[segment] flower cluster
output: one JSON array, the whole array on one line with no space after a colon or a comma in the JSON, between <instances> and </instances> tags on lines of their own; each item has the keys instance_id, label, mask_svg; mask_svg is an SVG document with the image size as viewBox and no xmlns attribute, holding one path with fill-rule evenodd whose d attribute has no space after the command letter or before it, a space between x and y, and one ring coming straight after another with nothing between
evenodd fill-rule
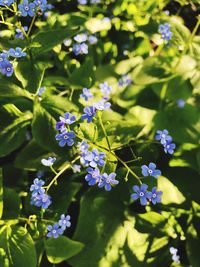
<instances>
[{"instance_id":1,"label":"flower cluster","mask_svg":"<svg viewBox=\"0 0 200 267\"><path fill-rule=\"evenodd\" d=\"M160 24L159 27L158 31L161 35L163 40L169 42L167 41L171 40L173 33L171 31L171 25L167 23L163 23L165 24Z\"/></svg>"},{"instance_id":2,"label":"flower cluster","mask_svg":"<svg viewBox=\"0 0 200 267\"><path fill-rule=\"evenodd\" d=\"M27 1L29 0L23 0L23 2L22 3L18 5L18 9L22 17L26 17L28 16L32 17L35 16L36 12L36 11L45 12L46 10L50 10L54 7L52 5L47 3L47 0L35 0L32 2Z\"/></svg>"},{"instance_id":3,"label":"flower cluster","mask_svg":"<svg viewBox=\"0 0 200 267\"><path fill-rule=\"evenodd\" d=\"M121 75L123 76L119 79L118 84L120 86L125 86L129 85L133 82L131 78L126 74L125 75Z\"/></svg>"},{"instance_id":4,"label":"flower cluster","mask_svg":"<svg viewBox=\"0 0 200 267\"><path fill-rule=\"evenodd\" d=\"M51 199L50 196L45 193L45 189L41 186L44 186L45 182L41 179L35 178L37 179L34 179L33 183L30 188L31 193L32 191L31 200L31 204L37 207L40 207L44 209L47 209L51 203Z\"/></svg>"},{"instance_id":5,"label":"flower cluster","mask_svg":"<svg viewBox=\"0 0 200 267\"><path fill-rule=\"evenodd\" d=\"M72 146L74 144L74 140L73 140L76 136L75 132L74 131L70 131L64 126L68 125L68 127L76 121L76 117L68 112L64 114L64 117L60 116L60 122L59 120L56 124L56 130L60 131L60 133L55 136L56 140L59 141L59 145L60 147L64 147L67 143L68 146Z\"/></svg>"},{"instance_id":6,"label":"flower cluster","mask_svg":"<svg viewBox=\"0 0 200 267\"><path fill-rule=\"evenodd\" d=\"M180 256L177 255L178 250L173 247L170 247L170 252L172 255L172 259L174 262L179 264L180 262Z\"/></svg>"},{"instance_id":7,"label":"flower cluster","mask_svg":"<svg viewBox=\"0 0 200 267\"><path fill-rule=\"evenodd\" d=\"M0 0L0 6L9 6L14 3L14 0Z\"/></svg>"},{"instance_id":8,"label":"flower cluster","mask_svg":"<svg viewBox=\"0 0 200 267\"><path fill-rule=\"evenodd\" d=\"M70 215L65 216L65 214L63 214L60 216L60 220L52 226L53 225L49 225L47 226L48 234L47 232L47 237L50 237L57 238L64 233L65 230L71 226L71 221L70 223L71 217Z\"/></svg>"},{"instance_id":9,"label":"flower cluster","mask_svg":"<svg viewBox=\"0 0 200 267\"><path fill-rule=\"evenodd\" d=\"M156 187L153 187L151 191L147 191L148 186L146 184L142 184L141 187L140 187L136 185L133 186L133 191L136 192L132 194L131 197L134 200L140 199L140 204L144 206L147 205L148 200L152 202L154 205L161 202L161 199L162 191L156 191Z\"/></svg>"},{"instance_id":10,"label":"flower cluster","mask_svg":"<svg viewBox=\"0 0 200 267\"><path fill-rule=\"evenodd\" d=\"M169 134L168 130L164 129L163 131L161 130L157 130L155 138L157 141L161 141L160 142L163 146L164 148L164 152L166 153L173 154L174 152L175 147L176 149L176 145L172 142L173 140L171 136Z\"/></svg>"},{"instance_id":11,"label":"flower cluster","mask_svg":"<svg viewBox=\"0 0 200 267\"><path fill-rule=\"evenodd\" d=\"M13 70L13 65L10 61L10 57L14 58L18 58L26 56L26 53L22 51L23 50L19 47L14 48L16 49L12 48L11 48L7 51L4 50L4 52L0 54L0 72L8 77L12 76L14 69Z\"/></svg>"}]
</instances>

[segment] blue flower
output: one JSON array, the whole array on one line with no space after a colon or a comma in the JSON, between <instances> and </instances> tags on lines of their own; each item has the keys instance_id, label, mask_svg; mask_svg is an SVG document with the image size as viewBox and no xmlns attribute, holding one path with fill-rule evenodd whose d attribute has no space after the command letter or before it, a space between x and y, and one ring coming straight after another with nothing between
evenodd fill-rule
<instances>
[{"instance_id":1,"label":"blue flower","mask_svg":"<svg viewBox=\"0 0 200 267\"><path fill-rule=\"evenodd\" d=\"M40 194L42 194L46 191L41 187L46 183L41 179L35 178L37 179L34 179L33 183L30 188L30 192L31 191L33 196Z\"/></svg>"},{"instance_id":2,"label":"blue flower","mask_svg":"<svg viewBox=\"0 0 200 267\"><path fill-rule=\"evenodd\" d=\"M72 146L74 143L73 137L74 139L76 136L74 132L75 131L72 131L68 132L66 128L62 128L61 131L61 133L56 135L55 137L58 142L59 140L59 145L60 147L64 147L67 143L68 146Z\"/></svg>"},{"instance_id":3,"label":"blue flower","mask_svg":"<svg viewBox=\"0 0 200 267\"><path fill-rule=\"evenodd\" d=\"M96 36L92 35L91 34L88 38L89 43L92 45L96 44L98 40Z\"/></svg>"},{"instance_id":4,"label":"blue flower","mask_svg":"<svg viewBox=\"0 0 200 267\"><path fill-rule=\"evenodd\" d=\"M131 194L131 198L134 200L137 200L139 197L141 205L145 206L146 205L148 200L151 195L151 192L147 192L147 190L148 186L146 184L142 184L141 187L137 186L138 185L133 186L133 189L136 193Z\"/></svg>"},{"instance_id":5,"label":"blue flower","mask_svg":"<svg viewBox=\"0 0 200 267\"><path fill-rule=\"evenodd\" d=\"M8 54L4 53L1 53L0 56L0 68L1 66L3 63L4 62L9 60L7 60L8 58Z\"/></svg>"},{"instance_id":6,"label":"blue flower","mask_svg":"<svg viewBox=\"0 0 200 267\"><path fill-rule=\"evenodd\" d=\"M109 96L111 92L112 88L113 87L109 86L107 82L105 82L100 84L99 84L101 92L102 92L104 96Z\"/></svg>"},{"instance_id":7,"label":"blue flower","mask_svg":"<svg viewBox=\"0 0 200 267\"><path fill-rule=\"evenodd\" d=\"M178 99L176 103L178 104L176 105L180 108L183 108L185 105L185 100L181 99Z\"/></svg>"},{"instance_id":8,"label":"blue flower","mask_svg":"<svg viewBox=\"0 0 200 267\"><path fill-rule=\"evenodd\" d=\"M65 124L63 121L58 121L56 124L56 130L60 130L64 128Z\"/></svg>"},{"instance_id":9,"label":"blue flower","mask_svg":"<svg viewBox=\"0 0 200 267\"><path fill-rule=\"evenodd\" d=\"M171 27L171 25L167 23L163 23L165 24L160 24L159 27L158 31L161 35L163 40L167 41L171 40L173 34L170 29Z\"/></svg>"},{"instance_id":10,"label":"blue flower","mask_svg":"<svg viewBox=\"0 0 200 267\"><path fill-rule=\"evenodd\" d=\"M16 33L15 37L23 40L24 39L24 35L21 29L18 28L16 29ZM26 33L28 31L28 27L26 26L23 27L23 28Z\"/></svg>"},{"instance_id":11,"label":"blue flower","mask_svg":"<svg viewBox=\"0 0 200 267\"><path fill-rule=\"evenodd\" d=\"M60 117L60 121L61 121L66 124L68 125L72 124L76 121L76 117L73 115L72 115L68 112L67 111L64 115L64 117Z\"/></svg>"},{"instance_id":12,"label":"blue flower","mask_svg":"<svg viewBox=\"0 0 200 267\"><path fill-rule=\"evenodd\" d=\"M44 176L44 171L40 170L38 171L37 171L36 175L39 179L40 178Z\"/></svg>"},{"instance_id":13,"label":"blue flower","mask_svg":"<svg viewBox=\"0 0 200 267\"><path fill-rule=\"evenodd\" d=\"M163 143L163 145L167 143L165 142L172 140L171 136L169 134L168 130L164 129L163 131L159 130L157 130L156 134L155 139L161 142L162 145Z\"/></svg>"},{"instance_id":14,"label":"blue flower","mask_svg":"<svg viewBox=\"0 0 200 267\"><path fill-rule=\"evenodd\" d=\"M83 120L87 120L88 123L91 122L96 113L96 110L94 106L92 106L84 108L84 113L86 113L82 115L81 118Z\"/></svg>"},{"instance_id":15,"label":"blue flower","mask_svg":"<svg viewBox=\"0 0 200 267\"><path fill-rule=\"evenodd\" d=\"M40 87L37 94L38 94L39 97L40 95L40 98L45 91L46 91L46 87Z\"/></svg>"},{"instance_id":16,"label":"blue flower","mask_svg":"<svg viewBox=\"0 0 200 267\"><path fill-rule=\"evenodd\" d=\"M70 215L64 216L66 215L62 214L58 223L62 230L65 231L65 229L70 227L71 225L71 221L70 223L71 216Z\"/></svg>"},{"instance_id":17,"label":"blue flower","mask_svg":"<svg viewBox=\"0 0 200 267\"><path fill-rule=\"evenodd\" d=\"M82 89L82 94L80 94L80 97L86 100L87 101L91 98L93 98L93 94L91 93L89 89L85 88Z\"/></svg>"},{"instance_id":18,"label":"blue flower","mask_svg":"<svg viewBox=\"0 0 200 267\"><path fill-rule=\"evenodd\" d=\"M157 203L160 203L161 201L161 195L164 193L161 191L156 191L156 187L153 187L151 192L149 192L149 198L154 205Z\"/></svg>"},{"instance_id":19,"label":"blue flower","mask_svg":"<svg viewBox=\"0 0 200 267\"><path fill-rule=\"evenodd\" d=\"M106 153L102 152L99 153L97 149L93 149L92 151L88 151L82 154L80 159L81 163L85 166L90 166L94 168L98 166L96 165L103 166L105 162L103 159L105 158L105 154Z\"/></svg>"},{"instance_id":20,"label":"blue flower","mask_svg":"<svg viewBox=\"0 0 200 267\"><path fill-rule=\"evenodd\" d=\"M49 225L48 224L47 229L49 232L47 233L47 237L49 237L58 238L61 234L62 236L63 232L62 227L61 229L58 223L55 223L53 226Z\"/></svg>"},{"instance_id":21,"label":"blue flower","mask_svg":"<svg viewBox=\"0 0 200 267\"><path fill-rule=\"evenodd\" d=\"M18 58L25 56L26 56L26 53L22 51L23 50L19 47L14 48L16 49L12 48L10 48L8 52L9 55L13 57Z\"/></svg>"},{"instance_id":22,"label":"blue flower","mask_svg":"<svg viewBox=\"0 0 200 267\"><path fill-rule=\"evenodd\" d=\"M2 74L7 76L8 77L12 76L14 69L13 71L13 67L12 63L11 63L7 60L3 60L5 61L1 62L0 67L0 71Z\"/></svg>"},{"instance_id":23,"label":"blue flower","mask_svg":"<svg viewBox=\"0 0 200 267\"><path fill-rule=\"evenodd\" d=\"M172 255L172 259L174 262L179 264L180 262L180 256L177 255L178 250L176 248L172 247L170 247L170 252Z\"/></svg>"},{"instance_id":24,"label":"blue flower","mask_svg":"<svg viewBox=\"0 0 200 267\"><path fill-rule=\"evenodd\" d=\"M84 43L80 43L82 44L74 44L72 48L73 53L77 56L77 55L82 54L88 54L88 45Z\"/></svg>"},{"instance_id":25,"label":"blue flower","mask_svg":"<svg viewBox=\"0 0 200 267\"><path fill-rule=\"evenodd\" d=\"M79 43L82 43L86 41L87 39L87 34L83 33L81 34L79 34L74 37L74 40Z\"/></svg>"},{"instance_id":26,"label":"blue flower","mask_svg":"<svg viewBox=\"0 0 200 267\"><path fill-rule=\"evenodd\" d=\"M101 0L90 0L91 5L92 4L96 4L101 2Z\"/></svg>"},{"instance_id":27,"label":"blue flower","mask_svg":"<svg viewBox=\"0 0 200 267\"><path fill-rule=\"evenodd\" d=\"M85 176L85 180L87 181L89 186L92 186L100 182L101 177L100 172L101 171L97 168L94 169L90 167L88 168L87 169L88 174Z\"/></svg>"},{"instance_id":28,"label":"blue flower","mask_svg":"<svg viewBox=\"0 0 200 267\"><path fill-rule=\"evenodd\" d=\"M81 171L81 165L74 164L72 167L73 172L76 173L80 173Z\"/></svg>"},{"instance_id":29,"label":"blue flower","mask_svg":"<svg viewBox=\"0 0 200 267\"><path fill-rule=\"evenodd\" d=\"M81 141L83 142L78 142L78 145L77 146L79 151L81 151L83 153L87 151L88 151L89 145L86 141Z\"/></svg>"},{"instance_id":30,"label":"blue flower","mask_svg":"<svg viewBox=\"0 0 200 267\"><path fill-rule=\"evenodd\" d=\"M50 196L44 193L39 193L41 194L33 195L31 197L31 204L37 207L40 207L44 209L47 209L51 203L51 199Z\"/></svg>"},{"instance_id":31,"label":"blue flower","mask_svg":"<svg viewBox=\"0 0 200 267\"><path fill-rule=\"evenodd\" d=\"M157 169L156 171L156 164L155 164L151 162L149 165L150 166L144 165L140 168L142 168L142 172L143 176L148 177L146 176L151 176L155 178L156 178L161 175L161 171Z\"/></svg>"},{"instance_id":32,"label":"blue flower","mask_svg":"<svg viewBox=\"0 0 200 267\"><path fill-rule=\"evenodd\" d=\"M116 180L115 181L116 173L113 172L108 175L107 173L105 173L101 176L101 180L98 185L99 188L103 188L104 187L106 191L110 191L112 188L112 186L116 185L120 182Z\"/></svg>"},{"instance_id":33,"label":"blue flower","mask_svg":"<svg viewBox=\"0 0 200 267\"><path fill-rule=\"evenodd\" d=\"M0 0L0 6L11 6L9 5L13 4L14 0Z\"/></svg>"},{"instance_id":34,"label":"blue flower","mask_svg":"<svg viewBox=\"0 0 200 267\"><path fill-rule=\"evenodd\" d=\"M56 158L54 157L50 157L47 159L42 159L41 162L44 166L52 166L53 164L56 160Z\"/></svg>"},{"instance_id":35,"label":"blue flower","mask_svg":"<svg viewBox=\"0 0 200 267\"><path fill-rule=\"evenodd\" d=\"M87 0L78 0L78 3L81 5L86 5L87 4Z\"/></svg>"},{"instance_id":36,"label":"blue flower","mask_svg":"<svg viewBox=\"0 0 200 267\"><path fill-rule=\"evenodd\" d=\"M170 141L172 140L168 141L164 144L164 152L166 153L173 154L174 152L174 148L175 150L176 146L175 144Z\"/></svg>"},{"instance_id":37,"label":"blue flower","mask_svg":"<svg viewBox=\"0 0 200 267\"><path fill-rule=\"evenodd\" d=\"M93 104L94 107L98 110L103 110L110 109L111 103L110 102L100 101L98 102Z\"/></svg>"},{"instance_id":38,"label":"blue flower","mask_svg":"<svg viewBox=\"0 0 200 267\"><path fill-rule=\"evenodd\" d=\"M131 80L127 74L123 75L122 74L121 80L120 78L118 82L119 86L127 85L130 85L132 82L132 78Z\"/></svg>"},{"instance_id":39,"label":"blue flower","mask_svg":"<svg viewBox=\"0 0 200 267\"><path fill-rule=\"evenodd\" d=\"M18 8L21 13L22 16L24 17L28 16L33 17L35 14L35 7L36 7L34 3L29 3L28 0L24 0L23 3L18 5Z\"/></svg>"}]
</instances>

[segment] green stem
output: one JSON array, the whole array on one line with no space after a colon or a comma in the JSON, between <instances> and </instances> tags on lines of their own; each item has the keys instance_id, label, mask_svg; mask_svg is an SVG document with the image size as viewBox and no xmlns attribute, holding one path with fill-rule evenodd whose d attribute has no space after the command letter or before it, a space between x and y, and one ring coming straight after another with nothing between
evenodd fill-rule
<instances>
[{"instance_id":1,"label":"green stem","mask_svg":"<svg viewBox=\"0 0 200 267\"><path fill-rule=\"evenodd\" d=\"M53 173L54 172L57 176L57 173L53 167L52 164L50 167Z\"/></svg>"},{"instance_id":2,"label":"green stem","mask_svg":"<svg viewBox=\"0 0 200 267\"><path fill-rule=\"evenodd\" d=\"M27 37L29 37L31 31L35 21L36 17L35 15L32 19L29 29L27 33Z\"/></svg>"},{"instance_id":3,"label":"green stem","mask_svg":"<svg viewBox=\"0 0 200 267\"><path fill-rule=\"evenodd\" d=\"M98 116L101 127L104 133L104 135L106 139L109 150L110 151L111 151L111 147L109 141L107 133L102 120L102 112L101 115L99 111L98 113Z\"/></svg>"},{"instance_id":4,"label":"green stem","mask_svg":"<svg viewBox=\"0 0 200 267\"><path fill-rule=\"evenodd\" d=\"M48 191L52 185L56 182L59 176L64 173L67 169L71 168L71 164L72 166L80 157L81 156L77 156L72 162L67 164L62 170L58 172L46 188L46 192L48 192Z\"/></svg>"}]
</instances>

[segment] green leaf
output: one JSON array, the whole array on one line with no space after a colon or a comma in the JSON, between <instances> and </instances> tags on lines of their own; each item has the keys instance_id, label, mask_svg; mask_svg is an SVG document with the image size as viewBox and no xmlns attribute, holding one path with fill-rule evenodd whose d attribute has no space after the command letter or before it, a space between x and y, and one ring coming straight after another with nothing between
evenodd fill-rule
<instances>
[{"instance_id":1,"label":"green leaf","mask_svg":"<svg viewBox=\"0 0 200 267\"><path fill-rule=\"evenodd\" d=\"M25 228L17 226L13 226L12 228L8 226L2 230L0 237L0 247L1 247L5 250L10 263L9 267L21 267L23 266L36 267L37 263L36 253L33 240L32 239L30 235Z\"/></svg>"},{"instance_id":2,"label":"green leaf","mask_svg":"<svg viewBox=\"0 0 200 267\"><path fill-rule=\"evenodd\" d=\"M1 93L2 101L4 97L10 101L15 100L17 98L27 98L32 100L32 98L31 94L27 91L21 88L17 85L13 83L8 80L5 80L1 78L0 83Z\"/></svg>"},{"instance_id":3,"label":"green leaf","mask_svg":"<svg viewBox=\"0 0 200 267\"><path fill-rule=\"evenodd\" d=\"M69 78L69 81L71 85L85 87L92 87L90 86L94 84L94 79L95 79L94 75L93 64L94 64L92 59L87 59L79 68L75 70Z\"/></svg>"},{"instance_id":4,"label":"green leaf","mask_svg":"<svg viewBox=\"0 0 200 267\"><path fill-rule=\"evenodd\" d=\"M0 219L1 219L3 212L3 181L2 168L0 168Z\"/></svg>"},{"instance_id":5,"label":"green leaf","mask_svg":"<svg viewBox=\"0 0 200 267\"><path fill-rule=\"evenodd\" d=\"M3 267L9 267L9 260L6 254L6 251L4 249L0 248L0 266Z\"/></svg>"},{"instance_id":6,"label":"green leaf","mask_svg":"<svg viewBox=\"0 0 200 267\"><path fill-rule=\"evenodd\" d=\"M33 120L32 123L32 133L35 140L41 147L48 151L52 151L56 153L62 153L66 152L66 148L60 148L58 145L57 141L55 140L55 136L57 133L56 128L55 130L56 121L53 116L51 116L37 101L34 106Z\"/></svg>"},{"instance_id":7,"label":"green leaf","mask_svg":"<svg viewBox=\"0 0 200 267\"><path fill-rule=\"evenodd\" d=\"M33 36L32 43L37 43L41 46L33 48L33 52L34 56L38 56L47 52L53 49L56 45L60 44L66 39L71 37L71 36L76 34L76 29L72 30L65 27L61 28L53 29L43 31L39 31L34 37Z\"/></svg>"},{"instance_id":8,"label":"green leaf","mask_svg":"<svg viewBox=\"0 0 200 267\"><path fill-rule=\"evenodd\" d=\"M45 66L40 67L32 62L33 61L19 61L15 70L15 74L17 78L22 84L23 88L33 93L36 93L37 91L41 86L45 70Z\"/></svg>"},{"instance_id":9,"label":"green leaf","mask_svg":"<svg viewBox=\"0 0 200 267\"><path fill-rule=\"evenodd\" d=\"M29 112L25 112L21 117L14 120L10 125L3 129L0 133L0 144L1 142L0 151L0 156L5 156L9 154L9 153L13 151L21 145L26 139L26 135L27 125L30 124L30 119L32 118L32 114Z\"/></svg>"},{"instance_id":10,"label":"green leaf","mask_svg":"<svg viewBox=\"0 0 200 267\"><path fill-rule=\"evenodd\" d=\"M14 189L9 188L5 187L4 186L3 203L3 219L9 219L18 218L20 210L20 206L21 202L19 196Z\"/></svg>"},{"instance_id":11,"label":"green leaf","mask_svg":"<svg viewBox=\"0 0 200 267\"><path fill-rule=\"evenodd\" d=\"M190 36L190 32L186 26L184 26L182 20L179 20L181 19L177 17L173 17L171 18L170 19L171 29L173 33L172 42L175 45L182 46L180 45L185 46L185 43L186 45Z\"/></svg>"},{"instance_id":12,"label":"green leaf","mask_svg":"<svg viewBox=\"0 0 200 267\"><path fill-rule=\"evenodd\" d=\"M191 224L188 229L187 231L186 240L186 245L187 253L190 263L192 267L199 267L200 265L199 249L200 245L200 240L199 240L197 231L194 226L195 225Z\"/></svg>"},{"instance_id":13,"label":"green leaf","mask_svg":"<svg viewBox=\"0 0 200 267\"><path fill-rule=\"evenodd\" d=\"M161 198L162 200L162 204L167 205L174 203L177 204L181 204L186 200L184 196L175 185L166 178L162 176L158 178L158 190L163 192L163 194Z\"/></svg>"},{"instance_id":14,"label":"green leaf","mask_svg":"<svg viewBox=\"0 0 200 267\"><path fill-rule=\"evenodd\" d=\"M84 245L85 244L75 241L74 241L64 236L61 236L56 239L52 238L50 238L46 241L45 245L47 257L50 263L57 264L63 261L68 259L77 254L83 249Z\"/></svg>"}]
</instances>

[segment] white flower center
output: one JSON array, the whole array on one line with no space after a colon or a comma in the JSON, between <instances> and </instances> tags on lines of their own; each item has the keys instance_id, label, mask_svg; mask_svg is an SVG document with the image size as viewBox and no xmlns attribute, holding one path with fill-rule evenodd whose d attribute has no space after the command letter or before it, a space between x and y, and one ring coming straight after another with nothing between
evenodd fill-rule
<instances>
[{"instance_id":1,"label":"white flower center","mask_svg":"<svg viewBox=\"0 0 200 267\"><path fill-rule=\"evenodd\" d=\"M55 234L56 232L56 230L51 231Z\"/></svg>"},{"instance_id":2,"label":"white flower center","mask_svg":"<svg viewBox=\"0 0 200 267\"><path fill-rule=\"evenodd\" d=\"M7 71L9 72L11 70L10 67L7 67Z\"/></svg>"},{"instance_id":3,"label":"white flower center","mask_svg":"<svg viewBox=\"0 0 200 267\"><path fill-rule=\"evenodd\" d=\"M97 156L93 159L96 161L98 161L98 157Z\"/></svg>"},{"instance_id":4,"label":"white flower center","mask_svg":"<svg viewBox=\"0 0 200 267\"><path fill-rule=\"evenodd\" d=\"M150 173L148 174L150 174L154 173L153 172L150 168L148 172Z\"/></svg>"},{"instance_id":5,"label":"white flower center","mask_svg":"<svg viewBox=\"0 0 200 267\"><path fill-rule=\"evenodd\" d=\"M144 195L143 191L142 193L141 191L139 195L141 196L139 197L141 197L145 196Z\"/></svg>"},{"instance_id":6,"label":"white flower center","mask_svg":"<svg viewBox=\"0 0 200 267\"><path fill-rule=\"evenodd\" d=\"M29 6L24 6L24 8L27 12L29 10Z\"/></svg>"},{"instance_id":7,"label":"white flower center","mask_svg":"<svg viewBox=\"0 0 200 267\"><path fill-rule=\"evenodd\" d=\"M64 139L68 139L68 136L66 135L64 135Z\"/></svg>"},{"instance_id":8,"label":"white flower center","mask_svg":"<svg viewBox=\"0 0 200 267\"><path fill-rule=\"evenodd\" d=\"M154 198L156 198L156 194L155 193L151 196Z\"/></svg>"}]
</instances>

